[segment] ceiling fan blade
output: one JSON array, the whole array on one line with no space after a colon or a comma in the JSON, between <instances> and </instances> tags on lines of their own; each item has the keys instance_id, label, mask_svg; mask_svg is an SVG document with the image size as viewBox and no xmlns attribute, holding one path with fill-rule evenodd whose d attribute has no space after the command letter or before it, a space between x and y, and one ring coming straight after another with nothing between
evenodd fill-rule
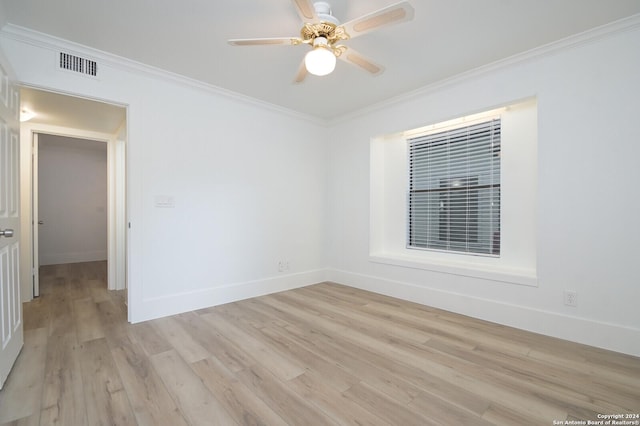
<instances>
[{"instance_id":1,"label":"ceiling fan blade","mask_svg":"<svg viewBox=\"0 0 640 426\"><path fill-rule=\"evenodd\" d=\"M347 48L338 58L342 60L358 67L370 73L375 76L380 74L384 71L384 67L372 61L363 55L351 48Z\"/></svg>"},{"instance_id":2,"label":"ceiling fan blade","mask_svg":"<svg viewBox=\"0 0 640 426\"><path fill-rule=\"evenodd\" d=\"M306 77L308 73L308 72L305 65L304 58L299 67L295 77L294 79L294 83L302 83Z\"/></svg>"},{"instance_id":3,"label":"ceiling fan blade","mask_svg":"<svg viewBox=\"0 0 640 426\"><path fill-rule=\"evenodd\" d=\"M299 38L295 37L286 37L282 38L267 38L245 39L232 39L228 40L228 43L235 46L241 46L264 45L296 45L301 43L303 41Z\"/></svg>"},{"instance_id":4,"label":"ceiling fan blade","mask_svg":"<svg viewBox=\"0 0 640 426\"><path fill-rule=\"evenodd\" d=\"M346 33L352 38L385 26L412 20L414 16L414 9L408 1L403 1L384 8L348 22L342 25Z\"/></svg>"},{"instance_id":5,"label":"ceiling fan blade","mask_svg":"<svg viewBox=\"0 0 640 426\"><path fill-rule=\"evenodd\" d=\"M304 23L309 23L318 22L319 20L317 15L312 0L292 0L296 10L299 15L301 19Z\"/></svg>"}]
</instances>

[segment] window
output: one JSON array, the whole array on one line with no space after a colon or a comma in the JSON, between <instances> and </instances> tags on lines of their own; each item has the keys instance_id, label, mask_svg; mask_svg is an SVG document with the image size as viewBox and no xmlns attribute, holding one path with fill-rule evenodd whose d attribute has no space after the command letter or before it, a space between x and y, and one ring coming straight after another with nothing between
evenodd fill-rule
<instances>
[{"instance_id":1,"label":"window","mask_svg":"<svg viewBox=\"0 0 640 426\"><path fill-rule=\"evenodd\" d=\"M383 265L524 285L537 286L537 208L538 186L537 140L538 136L537 101L531 98L471 114L457 111L439 112L436 117L425 113L425 126L373 137L370 143L370 176L369 261ZM442 115L458 117L442 122Z\"/></svg>"},{"instance_id":2,"label":"window","mask_svg":"<svg viewBox=\"0 0 640 426\"><path fill-rule=\"evenodd\" d=\"M500 195L501 119L497 117L459 127L425 134L408 139L409 177L407 247L411 249L423 249L449 251L473 254L500 255Z\"/></svg>"}]
</instances>

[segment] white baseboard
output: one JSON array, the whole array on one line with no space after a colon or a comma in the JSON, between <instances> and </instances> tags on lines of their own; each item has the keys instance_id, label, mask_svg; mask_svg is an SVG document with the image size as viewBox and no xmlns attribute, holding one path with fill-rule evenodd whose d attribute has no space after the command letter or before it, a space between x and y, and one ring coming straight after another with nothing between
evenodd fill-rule
<instances>
[{"instance_id":1,"label":"white baseboard","mask_svg":"<svg viewBox=\"0 0 640 426\"><path fill-rule=\"evenodd\" d=\"M79 252L57 253L44 253L39 255L39 262L40 266L62 264L86 262L99 261L107 260L107 250L103 251L87 251Z\"/></svg>"},{"instance_id":2,"label":"white baseboard","mask_svg":"<svg viewBox=\"0 0 640 426\"><path fill-rule=\"evenodd\" d=\"M134 323L140 322L162 317L205 308L250 298L306 286L326 281L326 269L271 277L260 280L236 283L190 292L173 294L165 296L145 299L129 320Z\"/></svg>"},{"instance_id":3,"label":"white baseboard","mask_svg":"<svg viewBox=\"0 0 640 426\"><path fill-rule=\"evenodd\" d=\"M640 357L640 330L633 328L586 319L517 305L434 289L409 283L396 281L334 269L327 269L327 280L341 284L398 298L512 327L579 343Z\"/></svg>"}]
</instances>

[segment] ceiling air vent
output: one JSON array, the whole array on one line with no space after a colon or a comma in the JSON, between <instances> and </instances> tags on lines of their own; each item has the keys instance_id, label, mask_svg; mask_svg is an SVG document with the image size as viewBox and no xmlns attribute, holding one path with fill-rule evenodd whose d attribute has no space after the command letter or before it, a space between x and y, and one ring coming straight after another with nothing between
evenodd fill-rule
<instances>
[{"instance_id":1,"label":"ceiling air vent","mask_svg":"<svg viewBox=\"0 0 640 426\"><path fill-rule=\"evenodd\" d=\"M61 52L60 55L59 67L62 69L80 73L91 76L97 76L97 62L77 56Z\"/></svg>"}]
</instances>

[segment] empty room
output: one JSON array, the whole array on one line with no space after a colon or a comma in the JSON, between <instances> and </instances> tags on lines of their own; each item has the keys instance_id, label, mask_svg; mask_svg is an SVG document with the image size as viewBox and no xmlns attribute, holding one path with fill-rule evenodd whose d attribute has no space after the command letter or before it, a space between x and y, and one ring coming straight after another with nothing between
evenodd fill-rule
<instances>
[{"instance_id":1,"label":"empty room","mask_svg":"<svg viewBox=\"0 0 640 426\"><path fill-rule=\"evenodd\" d=\"M636 0L453 0L298 0L203 2L0 0L0 425L640 425L640 225L640 126L640 3Z\"/></svg>"}]
</instances>

